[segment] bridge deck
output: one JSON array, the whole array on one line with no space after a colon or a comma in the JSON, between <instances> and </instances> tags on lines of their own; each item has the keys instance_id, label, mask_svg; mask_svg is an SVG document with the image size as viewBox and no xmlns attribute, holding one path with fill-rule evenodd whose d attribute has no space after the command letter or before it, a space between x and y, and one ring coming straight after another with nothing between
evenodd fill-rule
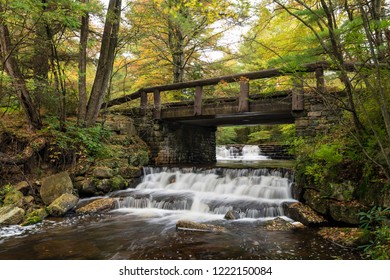
<instances>
[{"instance_id":1,"label":"bridge deck","mask_svg":"<svg viewBox=\"0 0 390 280\"><path fill-rule=\"evenodd\" d=\"M249 110L246 112L238 112L239 102L239 98L235 97L212 99L203 99L201 115L194 115L194 102L190 101L167 103L162 106L160 116L161 120L201 126L211 126L213 127L227 125L241 125L264 124L270 124L293 123L294 121L291 108L292 104L291 94L286 93L267 96L256 94L249 96ZM133 114L138 112L138 108L134 108ZM151 106L148 110L154 110Z\"/></svg>"}]
</instances>

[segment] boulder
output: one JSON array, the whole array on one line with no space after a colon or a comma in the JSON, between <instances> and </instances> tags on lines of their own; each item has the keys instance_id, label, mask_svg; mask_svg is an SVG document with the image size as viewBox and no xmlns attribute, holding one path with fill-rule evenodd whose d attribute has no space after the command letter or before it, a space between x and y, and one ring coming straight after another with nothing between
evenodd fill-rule
<instances>
[{"instance_id":1,"label":"boulder","mask_svg":"<svg viewBox=\"0 0 390 280\"><path fill-rule=\"evenodd\" d=\"M8 206L1 207L0 210L0 225L11 225L20 223L23 220L25 212L22 208L17 207L14 205L6 205Z\"/></svg>"},{"instance_id":2,"label":"boulder","mask_svg":"<svg viewBox=\"0 0 390 280\"><path fill-rule=\"evenodd\" d=\"M319 213L322 214L326 215L328 212L329 205L327 204L329 203L326 199L322 198L319 192L315 190L311 189L307 189L304 194L304 198L306 202L306 204Z\"/></svg>"},{"instance_id":3,"label":"boulder","mask_svg":"<svg viewBox=\"0 0 390 280\"><path fill-rule=\"evenodd\" d=\"M58 198L49 205L47 209L49 213L50 214L54 216L62 216L67 212L76 206L79 199L75 195L67 193L65 193Z\"/></svg>"},{"instance_id":4,"label":"boulder","mask_svg":"<svg viewBox=\"0 0 390 280\"><path fill-rule=\"evenodd\" d=\"M113 209L115 209L116 205L116 199L112 198L101 198L103 199L98 199L91 202L84 206L77 209L76 208L76 213L81 214L85 214L101 212L107 211Z\"/></svg>"},{"instance_id":5,"label":"boulder","mask_svg":"<svg viewBox=\"0 0 390 280\"><path fill-rule=\"evenodd\" d=\"M93 176L99 179L109 179L113 177L114 173L112 169L108 167L102 166L97 166L99 167L95 167L93 171Z\"/></svg>"},{"instance_id":6,"label":"boulder","mask_svg":"<svg viewBox=\"0 0 390 280\"><path fill-rule=\"evenodd\" d=\"M40 190L40 194L43 201L46 205L50 204L59 197L64 194L71 194L73 191L73 184L70 177L68 172L63 172L47 177L42 180L42 184Z\"/></svg>"},{"instance_id":7,"label":"boulder","mask_svg":"<svg viewBox=\"0 0 390 280\"><path fill-rule=\"evenodd\" d=\"M294 202L289 204L287 203L283 205L283 208L285 212L286 216L287 216L294 220L302 223L303 225L308 226L314 226L321 225L327 222L325 218L324 217L320 215L308 206L303 204L303 203L298 202Z\"/></svg>"},{"instance_id":8,"label":"boulder","mask_svg":"<svg viewBox=\"0 0 390 280\"><path fill-rule=\"evenodd\" d=\"M192 221L183 220L179 220L176 225L176 229L179 231L188 231L207 232L224 232L227 230L223 227L214 225L197 223Z\"/></svg>"},{"instance_id":9,"label":"boulder","mask_svg":"<svg viewBox=\"0 0 390 280\"><path fill-rule=\"evenodd\" d=\"M359 222L359 217L358 213L363 212L368 209L366 207L355 201L351 201L353 202L334 202L330 204L329 209L329 213L330 215L335 221L342 222L353 225L358 225L360 221Z\"/></svg>"},{"instance_id":10,"label":"boulder","mask_svg":"<svg viewBox=\"0 0 390 280\"><path fill-rule=\"evenodd\" d=\"M278 217L274 219L269 221L268 221L264 224L264 228L269 231L288 231L292 230L296 228L293 224L283 219L283 218Z\"/></svg>"}]
</instances>

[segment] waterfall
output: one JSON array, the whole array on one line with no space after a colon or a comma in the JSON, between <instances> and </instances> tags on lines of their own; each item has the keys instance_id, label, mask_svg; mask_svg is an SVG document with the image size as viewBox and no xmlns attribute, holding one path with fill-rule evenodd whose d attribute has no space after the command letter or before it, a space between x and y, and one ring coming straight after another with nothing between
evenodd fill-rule
<instances>
[{"instance_id":1,"label":"waterfall","mask_svg":"<svg viewBox=\"0 0 390 280\"><path fill-rule=\"evenodd\" d=\"M259 147L256 145L244 145L242 148L238 146L232 146L228 147L224 145L221 145L216 147L216 157L217 161L249 161L266 160L270 159L267 156L261 155L261 151Z\"/></svg>"},{"instance_id":2,"label":"waterfall","mask_svg":"<svg viewBox=\"0 0 390 280\"><path fill-rule=\"evenodd\" d=\"M292 175L290 171L284 170L250 169L207 169L185 168L181 169L159 168L145 168L143 181L134 189L129 189L115 193L114 196L119 197L119 208L136 209L156 209L172 211L185 211L193 216L200 215L209 215L220 219L230 210L234 211L242 218L250 218L254 219L284 216L282 203L286 201L293 201L291 194Z\"/></svg>"}]
</instances>

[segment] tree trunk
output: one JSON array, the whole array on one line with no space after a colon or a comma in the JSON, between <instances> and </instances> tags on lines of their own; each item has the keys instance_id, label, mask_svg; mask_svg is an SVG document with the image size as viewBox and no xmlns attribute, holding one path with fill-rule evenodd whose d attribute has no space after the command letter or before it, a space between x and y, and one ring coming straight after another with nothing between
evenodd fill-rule
<instances>
[{"instance_id":1,"label":"tree trunk","mask_svg":"<svg viewBox=\"0 0 390 280\"><path fill-rule=\"evenodd\" d=\"M121 9L121 0L110 0L108 8L102 40L99 60L95 78L87 108L85 121L87 126L94 125L99 113L112 71L115 54L115 50L117 45L117 37L120 23Z\"/></svg>"},{"instance_id":2,"label":"tree trunk","mask_svg":"<svg viewBox=\"0 0 390 280\"><path fill-rule=\"evenodd\" d=\"M86 114L87 100L86 77L87 53L87 46L89 26L89 15L87 11L86 14L82 17L81 21L80 40L79 64L79 82L78 87L79 91L78 120L79 124L82 124L85 120ZM84 4L88 3L88 0L81 0Z\"/></svg>"},{"instance_id":3,"label":"tree trunk","mask_svg":"<svg viewBox=\"0 0 390 280\"><path fill-rule=\"evenodd\" d=\"M38 111L34 105L21 72L20 71L17 61L14 57L12 52L13 50L9 31L7 26L5 23L3 18L0 18L0 44L2 56L2 60L3 66L7 73L12 79L17 95L19 101L22 106L24 112L26 117L27 123L29 129L40 129L42 125L41 119ZM0 3L0 13L4 12L3 11L3 7Z\"/></svg>"}]
</instances>

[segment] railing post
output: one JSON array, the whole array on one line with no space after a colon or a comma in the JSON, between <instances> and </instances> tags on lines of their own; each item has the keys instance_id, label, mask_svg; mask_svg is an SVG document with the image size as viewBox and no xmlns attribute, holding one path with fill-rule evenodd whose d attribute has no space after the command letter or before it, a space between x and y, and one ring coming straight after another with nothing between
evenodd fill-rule
<instances>
[{"instance_id":1,"label":"railing post","mask_svg":"<svg viewBox=\"0 0 390 280\"><path fill-rule=\"evenodd\" d=\"M161 98L160 91L156 89L153 93L154 99L154 109L153 113L154 115L154 119L160 119L161 117Z\"/></svg>"},{"instance_id":2,"label":"railing post","mask_svg":"<svg viewBox=\"0 0 390 280\"><path fill-rule=\"evenodd\" d=\"M146 113L147 104L148 102L147 97L147 93L143 91L141 93L140 103L141 115L145 115Z\"/></svg>"},{"instance_id":3,"label":"railing post","mask_svg":"<svg viewBox=\"0 0 390 280\"><path fill-rule=\"evenodd\" d=\"M315 72L316 80L316 86L319 93L324 93L325 91L325 84L324 73L324 69L321 67L317 68L316 68Z\"/></svg>"},{"instance_id":4,"label":"railing post","mask_svg":"<svg viewBox=\"0 0 390 280\"><path fill-rule=\"evenodd\" d=\"M292 99L292 111L300 111L304 110L304 94L303 77L302 75L298 75L298 76L293 77L293 82Z\"/></svg>"},{"instance_id":5,"label":"railing post","mask_svg":"<svg viewBox=\"0 0 390 280\"><path fill-rule=\"evenodd\" d=\"M245 79L241 79L240 82L240 92L239 97L238 112L248 112L249 110L249 80Z\"/></svg>"},{"instance_id":6,"label":"railing post","mask_svg":"<svg viewBox=\"0 0 390 280\"><path fill-rule=\"evenodd\" d=\"M201 86L196 86L195 98L194 105L194 115L202 115L202 101L203 87Z\"/></svg>"}]
</instances>

